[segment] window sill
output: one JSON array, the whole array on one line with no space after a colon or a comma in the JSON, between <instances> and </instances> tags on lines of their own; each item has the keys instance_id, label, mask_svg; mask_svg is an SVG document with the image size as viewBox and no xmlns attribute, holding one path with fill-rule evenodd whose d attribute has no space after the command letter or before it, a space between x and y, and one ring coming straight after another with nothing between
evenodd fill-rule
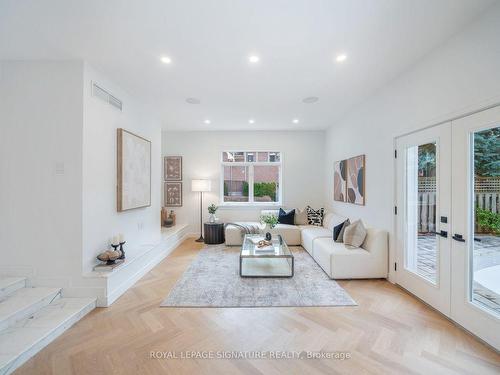
<instances>
[{"instance_id":1,"label":"window sill","mask_svg":"<svg viewBox=\"0 0 500 375\"><path fill-rule=\"evenodd\" d=\"M239 203L233 204L221 203L218 208L221 210L225 210L246 209L250 210L253 209L262 209L260 210L269 209L277 209L282 206L282 204L278 202L276 203L265 203L261 204L257 203Z\"/></svg>"}]
</instances>

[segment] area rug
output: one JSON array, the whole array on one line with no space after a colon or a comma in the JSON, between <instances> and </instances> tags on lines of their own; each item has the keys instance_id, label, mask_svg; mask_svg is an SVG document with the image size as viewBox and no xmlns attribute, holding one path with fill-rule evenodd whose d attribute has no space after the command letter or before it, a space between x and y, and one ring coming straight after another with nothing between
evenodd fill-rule
<instances>
[{"instance_id":1,"label":"area rug","mask_svg":"<svg viewBox=\"0 0 500 375\"><path fill-rule=\"evenodd\" d=\"M291 278L240 278L239 273L239 249L222 246L210 246L202 250L181 277L161 305L163 307L253 307L304 306L353 306L357 304L345 290L327 276L311 257L300 247L290 248L294 256L295 275Z\"/></svg>"}]
</instances>

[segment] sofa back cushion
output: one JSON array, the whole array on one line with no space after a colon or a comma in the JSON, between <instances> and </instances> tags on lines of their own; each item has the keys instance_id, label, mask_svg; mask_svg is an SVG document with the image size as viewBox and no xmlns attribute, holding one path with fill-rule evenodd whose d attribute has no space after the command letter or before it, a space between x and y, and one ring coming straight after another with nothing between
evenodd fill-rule
<instances>
[{"instance_id":1,"label":"sofa back cushion","mask_svg":"<svg viewBox=\"0 0 500 375\"><path fill-rule=\"evenodd\" d=\"M274 216L279 217L279 209L268 209L266 210L261 210L261 216L274 215Z\"/></svg>"},{"instance_id":2,"label":"sofa back cushion","mask_svg":"<svg viewBox=\"0 0 500 375\"><path fill-rule=\"evenodd\" d=\"M294 224L295 208L287 212L281 208L279 210L278 222L281 224L295 225Z\"/></svg>"},{"instance_id":3,"label":"sofa back cushion","mask_svg":"<svg viewBox=\"0 0 500 375\"><path fill-rule=\"evenodd\" d=\"M347 218L343 216L330 212L329 212L324 215L323 224L323 225L326 229L334 231L333 230L333 228L339 224L344 222Z\"/></svg>"},{"instance_id":4,"label":"sofa back cushion","mask_svg":"<svg viewBox=\"0 0 500 375\"><path fill-rule=\"evenodd\" d=\"M308 225L308 222L307 211L305 208L301 210L297 208L295 210L294 224L297 225Z\"/></svg>"},{"instance_id":5,"label":"sofa back cushion","mask_svg":"<svg viewBox=\"0 0 500 375\"><path fill-rule=\"evenodd\" d=\"M367 228L367 234L364 242L361 247L366 250L372 253L381 253L387 256L388 252L388 232L384 230L373 228Z\"/></svg>"},{"instance_id":6,"label":"sofa back cushion","mask_svg":"<svg viewBox=\"0 0 500 375\"><path fill-rule=\"evenodd\" d=\"M319 208L321 209L316 210L309 206L307 206L306 209L307 210L308 222L309 225L322 226L323 226L324 208Z\"/></svg>"},{"instance_id":7,"label":"sofa back cushion","mask_svg":"<svg viewBox=\"0 0 500 375\"><path fill-rule=\"evenodd\" d=\"M361 220L358 220L345 227L343 235L343 241L345 245L355 247L360 247L364 242L367 235L367 231L363 224Z\"/></svg>"}]
</instances>

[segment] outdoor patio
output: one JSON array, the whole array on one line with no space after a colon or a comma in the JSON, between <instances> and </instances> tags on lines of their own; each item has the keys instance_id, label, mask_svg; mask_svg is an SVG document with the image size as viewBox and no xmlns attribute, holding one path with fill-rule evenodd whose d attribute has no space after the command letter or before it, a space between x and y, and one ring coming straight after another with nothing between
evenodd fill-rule
<instances>
[{"instance_id":1,"label":"outdoor patio","mask_svg":"<svg viewBox=\"0 0 500 375\"><path fill-rule=\"evenodd\" d=\"M473 295L473 299L484 306L495 311L500 315L500 293L498 293L500 287L500 237L488 235L476 235L477 241L474 241L474 255L473 268L474 272ZM436 235L422 235L418 237L417 273L422 276L432 281L436 279ZM498 268L499 272L488 272ZM478 279L487 286L477 282Z\"/></svg>"}]
</instances>

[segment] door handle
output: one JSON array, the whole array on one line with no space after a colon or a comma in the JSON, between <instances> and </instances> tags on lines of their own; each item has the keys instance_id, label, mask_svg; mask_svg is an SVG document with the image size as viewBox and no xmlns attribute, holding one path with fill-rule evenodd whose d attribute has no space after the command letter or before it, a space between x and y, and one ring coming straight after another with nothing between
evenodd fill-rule
<instances>
[{"instance_id":1,"label":"door handle","mask_svg":"<svg viewBox=\"0 0 500 375\"><path fill-rule=\"evenodd\" d=\"M441 232L432 232L430 233L438 235L444 238L448 238L448 232L443 230L439 231Z\"/></svg>"},{"instance_id":2,"label":"door handle","mask_svg":"<svg viewBox=\"0 0 500 375\"><path fill-rule=\"evenodd\" d=\"M457 241L460 242L466 242L462 235L460 234L454 234L454 236L452 238Z\"/></svg>"}]
</instances>

